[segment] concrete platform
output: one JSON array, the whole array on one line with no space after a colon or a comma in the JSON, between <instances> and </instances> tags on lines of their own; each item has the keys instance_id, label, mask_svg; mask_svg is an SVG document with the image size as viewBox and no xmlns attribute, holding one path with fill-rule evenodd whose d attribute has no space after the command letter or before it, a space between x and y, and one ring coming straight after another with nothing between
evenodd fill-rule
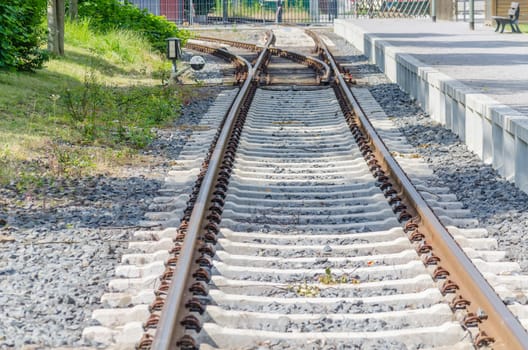
<instances>
[{"instance_id":1,"label":"concrete platform","mask_svg":"<svg viewBox=\"0 0 528 350\"><path fill-rule=\"evenodd\" d=\"M528 192L528 34L494 33L495 27L477 25L476 30L470 32L468 23L401 19L343 20L337 19L334 23L334 30L358 48L392 80L400 85L402 89L414 97L431 117L454 132L486 163L491 164L507 179L514 182L523 191Z\"/></svg>"}]
</instances>

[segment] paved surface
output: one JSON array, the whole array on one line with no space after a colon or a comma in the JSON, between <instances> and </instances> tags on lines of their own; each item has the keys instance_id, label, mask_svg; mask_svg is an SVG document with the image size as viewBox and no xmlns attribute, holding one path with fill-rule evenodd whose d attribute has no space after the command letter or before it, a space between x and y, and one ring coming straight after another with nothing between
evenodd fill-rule
<instances>
[{"instance_id":1,"label":"paved surface","mask_svg":"<svg viewBox=\"0 0 528 350\"><path fill-rule=\"evenodd\" d=\"M495 26L478 25L474 31L469 30L469 24L462 22L449 22L439 21L434 23L430 20L373 20L352 20L354 24L359 26L372 35L389 43L403 53L409 54L422 62L484 94L523 113L528 115L528 34L519 34L505 33L510 30L509 25L503 34L494 32Z\"/></svg>"}]
</instances>

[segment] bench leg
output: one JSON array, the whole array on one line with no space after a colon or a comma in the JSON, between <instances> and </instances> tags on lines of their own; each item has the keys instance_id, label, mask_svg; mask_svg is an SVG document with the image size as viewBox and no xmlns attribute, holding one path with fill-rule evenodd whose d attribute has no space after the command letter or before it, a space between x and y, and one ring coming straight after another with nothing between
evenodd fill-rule
<instances>
[{"instance_id":1,"label":"bench leg","mask_svg":"<svg viewBox=\"0 0 528 350\"><path fill-rule=\"evenodd\" d=\"M503 33L505 28L506 23L502 22L504 23L501 23L501 27L502 25L501 29L501 33Z\"/></svg>"},{"instance_id":2,"label":"bench leg","mask_svg":"<svg viewBox=\"0 0 528 350\"><path fill-rule=\"evenodd\" d=\"M496 20L496 27L495 32L497 32L498 31L500 26L500 22Z\"/></svg>"}]
</instances>

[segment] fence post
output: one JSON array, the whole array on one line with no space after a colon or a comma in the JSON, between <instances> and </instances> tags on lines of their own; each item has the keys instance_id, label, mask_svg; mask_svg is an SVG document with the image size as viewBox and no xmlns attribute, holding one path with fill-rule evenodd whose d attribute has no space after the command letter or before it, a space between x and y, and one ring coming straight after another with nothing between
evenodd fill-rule
<instances>
[{"instance_id":1,"label":"fence post","mask_svg":"<svg viewBox=\"0 0 528 350\"><path fill-rule=\"evenodd\" d=\"M470 30L474 30L474 0L470 0L469 2L470 6L470 17L469 24Z\"/></svg>"},{"instance_id":2,"label":"fence post","mask_svg":"<svg viewBox=\"0 0 528 350\"><path fill-rule=\"evenodd\" d=\"M192 0L188 0L189 12L188 10L189 16L189 25L192 25L194 20L194 6Z\"/></svg>"},{"instance_id":3,"label":"fence post","mask_svg":"<svg viewBox=\"0 0 528 350\"><path fill-rule=\"evenodd\" d=\"M319 3L318 0L309 0L310 12L310 18L312 22L320 23L319 7Z\"/></svg>"}]
</instances>

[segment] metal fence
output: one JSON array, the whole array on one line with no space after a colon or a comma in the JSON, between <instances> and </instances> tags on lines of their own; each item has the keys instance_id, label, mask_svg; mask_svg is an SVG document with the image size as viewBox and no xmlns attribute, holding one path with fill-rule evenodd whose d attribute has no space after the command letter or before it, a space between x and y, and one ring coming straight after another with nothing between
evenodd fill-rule
<instances>
[{"instance_id":1,"label":"metal fence","mask_svg":"<svg viewBox=\"0 0 528 350\"><path fill-rule=\"evenodd\" d=\"M405 18L428 17L430 12L430 5L429 0L397 1L383 0L373 1L375 0L357 0L355 4L355 9L354 13L357 17L370 18Z\"/></svg>"},{"instance_id":2,"label":"metal fence","mask_svg":"<svg viewBox=\"0 0 528 350\"><path fill-rule=\"evenodd\" d=\"M274 23L274 22L303 24L332 23L335 18L368 18L425 17L429 16L430 6L429 0L130 0L128 1L157 15L162 15L179 24L234 23Z\"/></svg>"}]
</instances>

